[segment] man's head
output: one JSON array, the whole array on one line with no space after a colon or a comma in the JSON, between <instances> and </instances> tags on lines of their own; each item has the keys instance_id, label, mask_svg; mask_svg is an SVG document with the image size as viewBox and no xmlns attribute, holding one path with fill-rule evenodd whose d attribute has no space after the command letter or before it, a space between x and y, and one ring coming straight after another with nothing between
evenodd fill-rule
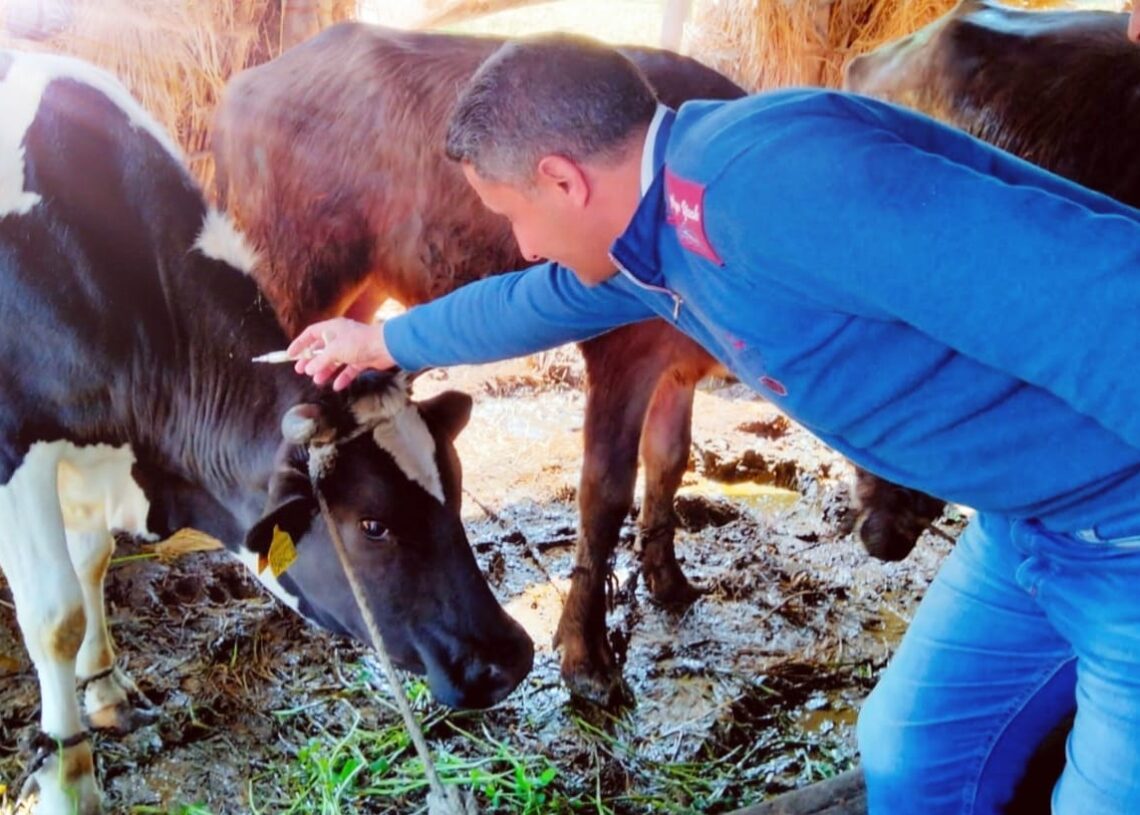
<instances>
[{"instance_id":1,"label":"man's head","mask_svg":"<svg viewBox=\"0 0 1140 815\"><path fill-rule=\"evenodd\" d=\"M486 206L510 219L521 251L528 260L547 258L572 268L586 283L598 283L614 272L607 255L610 244L624 230L639 201L638 177L643 138L656 106L655 96L639 69L617 51L588 39L564 35L547 35L505 44L482 65L463 92L451 119L446 141L447 156L463 164L466 177Z\"/></svg>"}]
</instances>

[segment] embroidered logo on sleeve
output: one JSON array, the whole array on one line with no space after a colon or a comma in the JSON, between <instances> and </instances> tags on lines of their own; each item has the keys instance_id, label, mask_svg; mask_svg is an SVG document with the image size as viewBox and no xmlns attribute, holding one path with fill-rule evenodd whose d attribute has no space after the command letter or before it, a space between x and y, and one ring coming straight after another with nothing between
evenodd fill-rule
<instances>
[{"instance_id":1,"label":"embroidered logo on sleeve","mask_svg":"<svg viewBox=\"0 0 1140 815\"><path fill-rule=\"evenodd\" d=\"M723 265L723 261L712 246L705 231L704 210L705 186L679 177L666 168L665 175L666 221L675 228L681 246L719 265Z\"/></svg>"},{"instance_id":2,"label":"embroidered logo on sleeve","mask_svg":"<svg viewBox=\"0 0 1140 815\"><path fill-rule=\"evenodd\" d=\"M782 397L787 395L788 391L783 383L769 376L762 376L759 380L760 384L773 393Z\"/></svg>"}]
</instances>

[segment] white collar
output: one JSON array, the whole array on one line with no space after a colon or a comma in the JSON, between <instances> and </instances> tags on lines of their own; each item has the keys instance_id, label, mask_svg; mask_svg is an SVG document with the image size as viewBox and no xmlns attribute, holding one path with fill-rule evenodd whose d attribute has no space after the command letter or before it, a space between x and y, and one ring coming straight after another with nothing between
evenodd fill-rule
<instances>
[{"instance_id":1,"label":"white collar","mask_svg":"<svg viewBox=\"0 0 1140 815\"><path fill-rule=\"evenodd\" d=\"M654 151L658 131L668 109L665 105L658 103L653 117L647 131L641 159L640 172L640 187L641 195L644 196L652 183L656 171Z\"/></svg>"}]
</instances>

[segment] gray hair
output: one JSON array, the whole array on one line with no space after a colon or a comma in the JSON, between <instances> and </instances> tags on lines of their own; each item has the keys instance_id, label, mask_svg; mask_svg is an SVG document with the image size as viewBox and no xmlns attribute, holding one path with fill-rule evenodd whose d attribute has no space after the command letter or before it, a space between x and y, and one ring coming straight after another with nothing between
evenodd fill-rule
<instances>
[{"instance_id":1,"label":"gray hair","mask_svg":"<svg viewBox=\"0 0 1140 815\"><path fill-rule=\"evenodd\" d=\"M445 147L448 158L471 164L482 178L503 182L529 183L541 156L560 155L578 162L616 159L636 129L651 122L656 106L655 94L638 67L618 51L587 38L563 34L550 34L505 43L482 64L461 94L448 128Z\"/></svg>"}]
</instances>

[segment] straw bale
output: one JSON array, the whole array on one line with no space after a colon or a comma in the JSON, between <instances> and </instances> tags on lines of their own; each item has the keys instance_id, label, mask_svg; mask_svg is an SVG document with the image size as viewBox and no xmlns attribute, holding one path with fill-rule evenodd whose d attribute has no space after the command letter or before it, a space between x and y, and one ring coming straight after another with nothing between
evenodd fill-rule
<instances>
[{"instance_id":1,"label":"straw bale","mask_svg":"<svg viewBox=\"0 0 1140 815\"><path fill-rule=\"evenodd\" d=\"M174 135L186 154L191 170L207 190L214 172L208 150L208 126L223 87L233 73L275 57L281 50L281 0L71 0L67 27L40 40L18 37L11 29L0 31L0 46L70 54L100 65L121 79L147 110ZM352 16L356 6L355 0L311 0L319 8L322 25ZM38 0L0 0L0 20L26 19L15 5Z\"/></svg>"}]
</instances>

